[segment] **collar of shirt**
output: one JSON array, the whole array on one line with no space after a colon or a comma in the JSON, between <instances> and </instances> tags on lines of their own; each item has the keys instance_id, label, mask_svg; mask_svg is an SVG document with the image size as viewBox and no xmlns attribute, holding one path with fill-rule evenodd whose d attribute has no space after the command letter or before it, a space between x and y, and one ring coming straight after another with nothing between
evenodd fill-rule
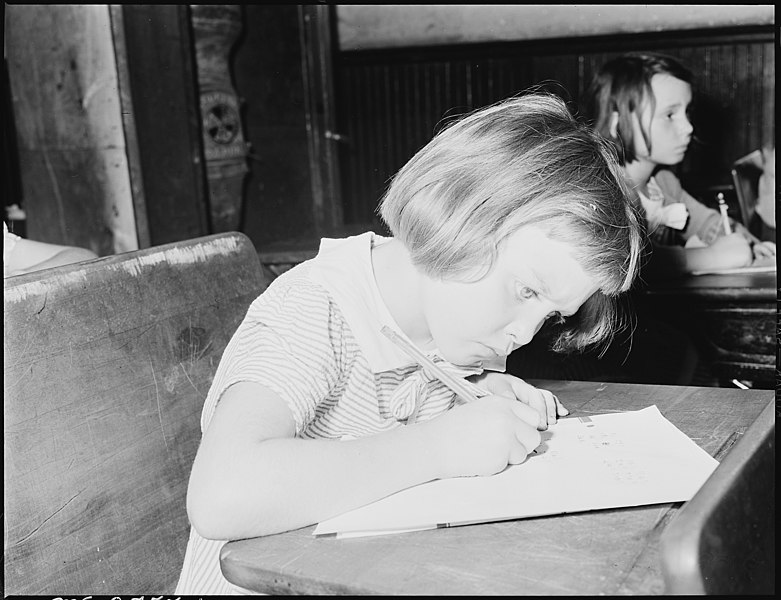
<instances>
[{"instance_id":1,"label":"collar of shirt","mask_svg":"<svg viewBox=\"0 0 781 600\"><path fill-rule=\"evenodd\" d=\"M358 235L340 239L322 238L318 254L311 262L310 276L327 290L338 305L356 340L363 352L373 372L378 373L418 364L393 342L379 332L384 325L404 336L403 332L387 308L376 285L371 259L371 249L392 239L369 232ZM500 358L474 366L499 371L505 371L506 357Z\"/></svg>"}]
</instances>

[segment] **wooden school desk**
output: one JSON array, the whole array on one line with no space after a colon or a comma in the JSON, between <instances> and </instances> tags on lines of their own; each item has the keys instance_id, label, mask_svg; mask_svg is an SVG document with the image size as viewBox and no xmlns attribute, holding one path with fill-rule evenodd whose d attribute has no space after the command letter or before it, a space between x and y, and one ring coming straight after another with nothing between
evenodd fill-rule
<instances>
[{"instance_id":1,"label":"wooden school desk","mask_svg":"<svg viewBox=\"0 0 781 600\"><path fill-rule=\"evenodd\" d=\"M659 538L681 503L654 505L353 539L313 538L313 526L281 534L231 542L222 547L221 568L230 582L261 593L324 594L541 595L664 594ZM537 386L554 391L574 416L640 409L655 404L663 415L719 461L774 398L772 391L568 381L533 381Z\"/></svg>"},{"instance_id":2,"label":"wooden school desk","mask_svg":"<svg viewBox=\"0 0 781 600\"><path fill-rule=\"evenodd\" d=\"M689 332L704 352L706 358L711 361L713 372L721 385L729 386L732 379L747 380L764 389L774 389L776 379L776 345L778 324L777 301L778 293L776 272L758 273L708 274L654 282L636 296L639 306L660 320L671 323Z\"/></svg>"}]
</instances>

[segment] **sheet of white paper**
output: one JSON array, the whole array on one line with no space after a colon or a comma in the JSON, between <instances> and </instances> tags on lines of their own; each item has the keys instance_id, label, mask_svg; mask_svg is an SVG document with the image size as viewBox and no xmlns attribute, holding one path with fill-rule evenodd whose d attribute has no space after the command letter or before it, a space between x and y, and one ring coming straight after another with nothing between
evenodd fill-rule
<instances>
[{"instance_id":1,"label":"sheet of white paper","mask_svg":"<svg viewBox=\"0 0 781 600\"><path fill-rule=\"evenodd\" d=\"M725 269L716 269L693 271L692 275L721 274L730 274L753 273L776 272L776 257L773 256L755 259L749 266Z\"/></svg>"},{"instance_id":2,"label":"sheet of white paper","mask_svg":"<svg viewBox=\"0 0 781 600\"><path fill-rule=\"evenodd\" d=\"M776 266L774 265L760 265L756 266L752 265L745 267L726 269L693 271L691 275L700 275L717 274L724 275L739 274L762 273L771 273L776 272Z\"/></svg>"},{"instance_id":3,"label":"sheet of white paper","mask_svg":"<svg viewBox=\"0 0 781 600\"><path fill-rule=\"evenodd\" d=\"M719 463L661 415L656 405L637 411L561 419L547 431L542 433L543 443L523 464L509 467L500 473L489 477L468 477L437 480L407 489L368 505L320 523L313 533L317 536L358 537L521 518L690 500Z\"/></svg>"}]
</instances>

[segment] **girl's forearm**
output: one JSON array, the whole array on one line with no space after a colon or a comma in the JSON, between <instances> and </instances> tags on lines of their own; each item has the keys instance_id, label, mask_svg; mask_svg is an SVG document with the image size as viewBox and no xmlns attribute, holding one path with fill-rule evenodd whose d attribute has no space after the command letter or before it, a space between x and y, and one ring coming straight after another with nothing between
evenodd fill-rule
<instances>
[{"instance_id":1,"label":"girl's forearm","mask_svg":"<svg viewBox=\"0 0 781 600\"><path fill-rule=\"evenodd\" d=\"M689 273L696 271L714 269L725 269L741 267L746 265L746 259L744 255L738 252L730 252L714 246L710 246L705 248L695 248L685 249L686 263L686 268Z\"/></svg>"},{"instance_id":2,"label":"girl's forearm","mask_svg":"<svg viewBox=\"0 0 781 600\"><path fill-rule=\"evenodd\" d=\"M422 423L363 438L345 441L308 440L296 438L283 438L244 443L233 448L233 459L224 462L218 477L211 477L209 490L192 490L188 497L188 510L196 530L205 537L215 539L237 539L271 534L306 526L374 501L411 486L437 478L440 471L436 449L425 433L426 425Z\"/></svg>"},{"instance_id":3,"label":"girl's forearm","mask_svg":"<svg viewBox=\"0 0 781 600\"><path fill-rule=\"evenodd\" d=\"M654 247L652 257L646 268L645 276L651 280L667 277L685 275L697 271L732 268L744 266L746 262L745 252L741 252L731 248L722 248L718 244L702 248L667 247L661 246Z\"/></svg>"}]
</instances>

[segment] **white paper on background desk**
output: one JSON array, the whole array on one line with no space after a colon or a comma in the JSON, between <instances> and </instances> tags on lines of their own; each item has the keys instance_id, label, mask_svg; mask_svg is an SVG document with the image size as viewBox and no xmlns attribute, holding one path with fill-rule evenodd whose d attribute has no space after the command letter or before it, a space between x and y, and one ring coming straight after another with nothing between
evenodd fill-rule
<instances>
[{"instance_id":1,"label":"white paper on background desk","mask_svg":"<svg viewBox=\"0 0 781 600\"><path fill-rule=\"evenodd\" d=\"M358 537L531 517L690 500L719 463L666 419L655 405L636 411L561 419L542 434L542 445L524 463L509 467L499 474L487 477L466 477L437 480L407 489L373 503L318 524L313 534L317 536Z\"/></svg>"},{"instance_id":2,"label":"white paper on background desk","mask_svg":"<svg viewBox=\"0 0 781 600\"><path fill-rule=\"evenodd\" d=\"M776 256L755 259L749 266L724 269L714 269L693 271L691 275L723 274L726 275L732 274L755 273L776 272Z\"/></svg>"},{"instance_id":3,"label":"white paper on background desk","mask_svg":"<svg viewBox=\"0 0 781 600\"><path fill-rule=\"evenodd\" d=\"M720 275L747 274L754 273L772 273L776 272L776 265L761 265L755 266L751 265L751 266L737 268L716 270L711 270L693 271L691 275L707 275L711 274Z\"/></svg>"}]
</instances>

